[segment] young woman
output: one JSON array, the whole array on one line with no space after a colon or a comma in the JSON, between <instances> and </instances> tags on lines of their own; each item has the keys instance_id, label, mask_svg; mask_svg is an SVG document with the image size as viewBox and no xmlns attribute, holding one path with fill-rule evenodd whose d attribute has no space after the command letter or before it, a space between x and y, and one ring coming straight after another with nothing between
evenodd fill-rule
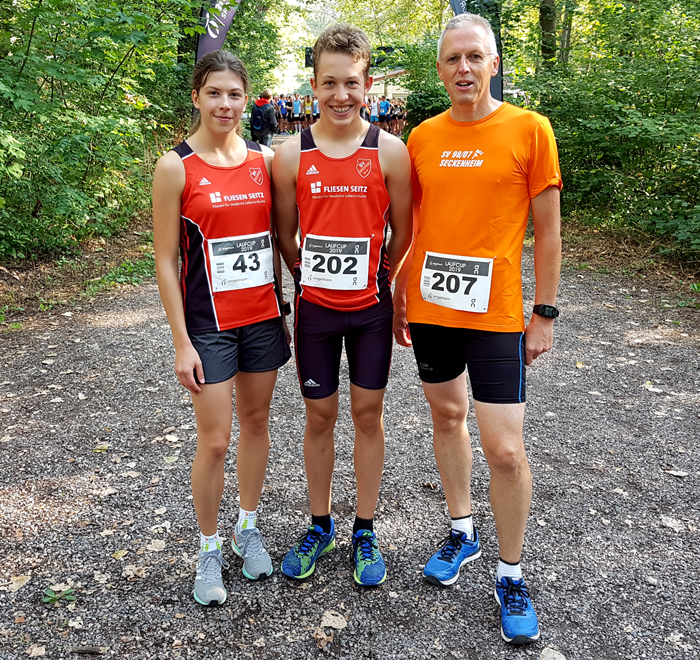
<instances>
[{"instance_id":1,"label":"young woman","mask_svg":"<svg viewBox=\"0 0 700 660\"><path fill-rule=\"evenodd\" d=\"M239 518L232 537L233 551L244 559L243 574L253 580L272 574L272 564L256 525L256 512L266 470L269 450L269 409L278 370L290 357L279 282L279 257L272 241L270 179L272 150L240 137L240 120L247 103L248 75L239 58L222 50L204 56L195 67L192 78L192 100L201 117L191 136L158 160L153 183L154 240L158 285L175 344L175 371L181 384L191 392L197 423L197 448L191 472L192 493L200 532L200 554L193 596L202 605L222 604L228 597L221 576L221 566L228 566L223 557L217 518L224 486L224 463L231 435L234 386L240 434L237 452L237 471L240 501ZM183 266L178 274L178 246Z\"/></svg>"},{"instance_id":2,"label":"young woman","mask_svg":"<svg viewBox=\"0 0 700 660\"><path fill-rule=\"evenodd\" d=\"M304 128L308 128L313 122L312 120L313 104L312 99L310 95L306 95L304 101L304 109L305 115Z\"/></svg>"},{"instance_id":3,"label":"young woman","mask_svg":"<svg viewBox=\"0 0 700 660\"><path fill-rule=\"evenodd\" d=\"M293 94L287 94L287 113L286 117L287 123L287 132L290 134L294 134L295 130L295 126L293 116Z\"/></svg>"}]
</instances>

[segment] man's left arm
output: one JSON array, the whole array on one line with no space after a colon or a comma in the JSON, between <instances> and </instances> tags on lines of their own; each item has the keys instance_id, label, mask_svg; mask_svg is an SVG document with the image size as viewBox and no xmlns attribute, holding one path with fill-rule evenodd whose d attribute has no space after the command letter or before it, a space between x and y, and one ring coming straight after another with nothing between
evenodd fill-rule
<instances>
[{"instance_id":1,"label":"man's left arm","mask_svg":"<svg viewBox=\"0 0 700 660\"><path fill-rule=\"evenodd\" d=\"M392 279L396 278L410 247L412 238L412 195L410 161L408 150L401 140L382 131L380 135L379 146L379 153L380 161L390 199L390 209L389 222L391 230L391 235L387 244L387 249Z\"/></svg>"},{"instance_id":2,"label":"man's left arm","mask_svg":"<svg viewBox=\"0 0 700 660\"><path fill-rule=\"evenodd\" d=\"M535 275L536 281L535 304L555 305L561 268L560 201L560 192L558 186L550 186L531 199L531 207L535 238ZM533 313L525 331L525 363L529 366L539 355L552 349L554 319L548 319Z\"/></svg>"}]
</instances>

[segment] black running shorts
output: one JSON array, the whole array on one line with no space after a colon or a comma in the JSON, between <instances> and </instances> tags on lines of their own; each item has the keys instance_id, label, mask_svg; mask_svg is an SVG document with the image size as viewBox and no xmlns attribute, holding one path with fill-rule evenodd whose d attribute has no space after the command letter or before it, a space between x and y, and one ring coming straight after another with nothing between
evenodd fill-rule
<instances>
[{"instance_id":1,"label":"black running shorts","mask_svg":"<svg viewBox=\"0 0 700 660\"><path fill-rule=\"evenodd\" d=\"M275 370L285 364L291 357L291 352L284 333L282 319L278 317L244 326L223 331L190 335L191 342L201 358L206 384L213 384L226 381L236 375L238 371L255 373Z\"/></svg>"},{"instance_id":2,"label":"black running shorts","mask_svg":"<svg viewBox=\"0 0 700 660\"><path fill-rule=\"evenodd\" d=\"M525 341L524 332L506 333L440 326L431 324L409 323L410 333L421 380L425 383L441 383L450 381L461 375L467 367L474 400L487 403L521 403L526 401Z\"/></svg>"},{"instance_id":3,"label":"black running shorts","mask_svg":"<svg viewBox=\"0 0 700 660\"><path fill-rule=\"evenodd\" d=\"M386 388L391 361L392 342L393 304L390 295L368 309L357 311L341 311L317 305L297 296L295 303L295 345L298 375L303 396L312 399L326 398L338 390L341 355L344 338L351 384L371 391Z\"/></svg>"}]
</instances>

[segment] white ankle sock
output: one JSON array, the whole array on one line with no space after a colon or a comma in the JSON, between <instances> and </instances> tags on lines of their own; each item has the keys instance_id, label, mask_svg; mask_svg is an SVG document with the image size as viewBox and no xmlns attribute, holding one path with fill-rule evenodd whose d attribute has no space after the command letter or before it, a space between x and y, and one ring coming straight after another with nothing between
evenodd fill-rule
<instances>
[{"instance_id":1,"label":"white ankle sock","mask_svg":"<svg viewBox=\"0 0 700 660\"><path fill-rule=\"evenodd\" d=\"M200 530L200 551L206 552L214 550L221 550L222 545L218 530L215 534L211 536L206 536Z\"/></svg>"},{"instance_id":2,"label":"white ankle sock","mask_svg":"<svg viewBox=\"0 0 700 660\"><path fill-rule=\"evenodd\" d=\"M255 528L257 519L257 509L253 511L247 511L239 507L239 516L238 521L236 525L236 533L240 534L243 530Z\"/></svg>"},{"instance_id":3,"label":"white ankle sock","mask_svg":"<svg viewBox=\"0 0 700 660\"><path fill-rule=\"evenodd\" d=\"M473 519L471 515L459 518L452 518L452 530L462 532L466 534L469 539L474 539Z\"/></svg>"},{"instance_id":4,"label":"white ankle sock","mask_svg":"<svg viewBox=\"0 0 700 660\"><path fill-rule=\"evenodd\" d=\"M500 582L502 577L509 577L515 579L522 579L522 574L520 561L515 565L506 563L499 559L498 565L497 567L496 582Z\"/></svg>"}]
</instances>

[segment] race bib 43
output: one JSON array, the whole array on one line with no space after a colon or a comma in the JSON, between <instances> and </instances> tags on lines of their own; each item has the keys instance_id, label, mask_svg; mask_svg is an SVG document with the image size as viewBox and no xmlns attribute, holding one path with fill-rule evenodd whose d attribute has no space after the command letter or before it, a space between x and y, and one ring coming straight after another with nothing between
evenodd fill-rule
<instances>
[{"instance_id":1,"label":"race bib 43","mask_svg":"<svg viewBox=\"0 0 700 660\"><path fill-rule=\"evenodd\" d=\"M273 257L270 232L263 232L256 234L208 240L208 245L210 261L212 290L216 292L249 288L265 285L274 282Z\"/></svg>"}]
</instances>

